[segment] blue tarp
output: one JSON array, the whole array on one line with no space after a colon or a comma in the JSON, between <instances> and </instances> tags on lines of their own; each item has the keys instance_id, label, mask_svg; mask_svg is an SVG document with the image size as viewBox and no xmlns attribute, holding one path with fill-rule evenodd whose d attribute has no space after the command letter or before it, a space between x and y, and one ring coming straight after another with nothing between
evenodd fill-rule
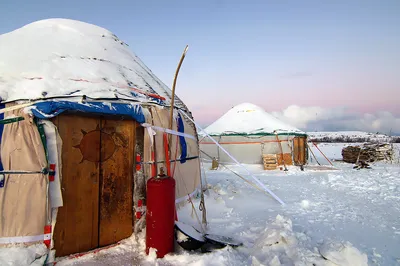
<instances>
[{"instance_id":1,"label":"blue tarp","mask_svg":"<svg viewBox=\"0 0 400 266\"><path fill-rule=\"evenodd\" d=\"M71 111L107 115L122 115L130 117L135 120L139 123L144 123L145 119L142 108L139 104L135 105L128 103L112 103L96 102L84 103L65 101L47 101L34 104L33 108L31 110L34 116L41 119L46 119L54 117L66 111Z\"/></svg>"},{"instance_id":2,"label":"blue tarp","mask_svg":"<svg viewBox=\"0 0 400 266\"><path fill-rule=\"evenodd\" d=\"M180 136L179 137L181 149L181 153L180 160L182 164L186 162L187 152L187 146L185 138L186 137ZM184 133L184 126L182 118L180 114L178 112L177 125L178 132Z\"/></svg>"}]
</instances>

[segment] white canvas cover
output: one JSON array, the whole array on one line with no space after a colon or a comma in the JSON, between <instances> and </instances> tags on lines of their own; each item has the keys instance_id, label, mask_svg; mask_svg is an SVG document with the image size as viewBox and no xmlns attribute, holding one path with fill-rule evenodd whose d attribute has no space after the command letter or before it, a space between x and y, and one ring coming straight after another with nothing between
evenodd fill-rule
<instances>
[{"instance_id":1,"label":"white canvas cover","mask_svg":"<svg viewBox=\"0 0 400 266\"><path fill-rule=\"evenodd\" d=\"M47 175L39 174L9 174L5 175L5 186L0 189L0 238L12 237L41 236L43 241L44 227L49 219L48 196L48 180ZM47 163L44 148L37 127L32 120L27 117L22 121L5 125L2 137L1 148L1 158L4 170L40 171L47 167ZM21 116L24 113L20 110L12 113L7 113L7 115Z\"/></svg>"},{"instance_id":2,"label":"white canvas cover","mask_svg":"<svg viewBox=\"0 0 400 266\"><path fill-rule=\"evenodd\" d=\"M281 148L284 155L285 154L291 154L293 149L293 135L279 135L278 137L282 147L280 147L275 136L262 136L250 137L242 135L231 136L227 136L214 136L213 138L228 152L241 163L252 164L262 164L262 154L281 154ZM206 136L200 143L200 149L212 157L223 163L233 163L229 156L225 153Z\"/></svg>"},{"instance_id":3,"label":"white canvas cover","mask_svg":"<svg viewBox=\"0 0 400 266\"><path fill-rule=\"evenodd\" d=\"M187 149L187 154L186 158L192 158L183 163L179 161L175 163L171 162L171 170L175 170L173 174L176 184L176 198L177 202L181 202L186 197L196 191L200 184L200 163L199 158L193 158L199 156L199 148L197 143L197 139L185 138ZM151 113L153 118L152 122L154 126L165 129L169 128L169 109L151 107ZM164 147L163 132L158 130L153 130L156 148L156 156L155 160L158 162L165 161L165 154ZM182 153L180 142L177 135L172 134L170 146L171 151L170 156L170 160L179 160ZM151 161L151 146L152 144L148 129L145 132L145 153L144 157L147 162ZM192 126L183 119L184 127L184 133L194 137L196 136L196 132ZM151 177L151 166L146 166L146 176ZM176 132L178 131L175 118L173 122L172 130ZM166 170L165 163L157 163L158 168L163 167L166 175ZM148 115L149 122L151 122L150 117ZM166 135L170 138L170 134ZM175 116L178 115L176 111Z\"/></svg>"}]
</instances>

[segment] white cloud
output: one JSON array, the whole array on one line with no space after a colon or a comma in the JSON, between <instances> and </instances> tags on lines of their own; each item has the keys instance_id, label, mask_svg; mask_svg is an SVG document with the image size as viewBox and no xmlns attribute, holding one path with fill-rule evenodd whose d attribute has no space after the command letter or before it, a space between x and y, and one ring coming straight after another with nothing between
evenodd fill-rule
<instances>
[{"instance_id":1,"label":"white cloud","mask_svg":"<svg viewBox=\"0 0 400 266\"><path fill-rule=\"evenodd\" d=\"M379 132L389 134L390 132L400 134L400 117L395 117L392 113L385 111L381 111L374 113L367 113L363 114L351 112L345 108L325 108L317 106L311 107L303 107L295 105L291 105L282 111L276 112L272 112L273 115L282 120L303 130L310 131L324 131L357 130L371 132Z\"/></svg>"},{"instance_id":2,"label":"white cloud","mask_svg":"<svg viewBox=\"0 0 400 266\"><path fill-rule=\"evenodd\" d=\"M326 109L325 108L316 106L312 107L302 107L295 105L291 105L282 111L278 112L272 112L273 115L280 119L300 128L307 128L307 125L313 122L320 121L336 119L345 116L345 112L344 108Z\"/></svg>"}]
</instances>

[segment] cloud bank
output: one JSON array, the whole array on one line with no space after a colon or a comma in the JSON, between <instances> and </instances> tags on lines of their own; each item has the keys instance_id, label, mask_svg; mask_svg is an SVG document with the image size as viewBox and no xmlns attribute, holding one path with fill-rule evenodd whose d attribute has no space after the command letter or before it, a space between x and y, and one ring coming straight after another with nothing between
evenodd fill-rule
<instances>
[{"instance_id":1,"label":"cloud bank","mask_svg":"<svg viewBox=\"0 0 400 266\"><path fill-rule=\"evenodd\" d=\"M387 134L398 135L400 134L400 117L394 116L391 112L385 111L380 111L373 113L359 113L353 112L345 108L325 108L316 106L312 107L303 107L295 105L291 105L282 111L272 112L270 113L278 118L305 131L355 131L378 132Z\"/></svg>"}]
</instances>

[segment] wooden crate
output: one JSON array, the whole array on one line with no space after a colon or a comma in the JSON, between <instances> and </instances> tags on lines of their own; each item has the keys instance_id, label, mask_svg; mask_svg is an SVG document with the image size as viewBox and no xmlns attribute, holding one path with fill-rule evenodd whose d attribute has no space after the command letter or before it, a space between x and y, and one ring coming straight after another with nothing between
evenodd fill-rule
<instances>
[{"instance_id":1,"label":"wooden crate","mask_svg":"<svg viewBox=\"0 0 400 266\"><path fill-rule=\"evenodd\" d=\"M273 170L277 169L278 163L276 154L263 154L262 156L263 160L264 170Z\"/></svg>"}]
</instances>

